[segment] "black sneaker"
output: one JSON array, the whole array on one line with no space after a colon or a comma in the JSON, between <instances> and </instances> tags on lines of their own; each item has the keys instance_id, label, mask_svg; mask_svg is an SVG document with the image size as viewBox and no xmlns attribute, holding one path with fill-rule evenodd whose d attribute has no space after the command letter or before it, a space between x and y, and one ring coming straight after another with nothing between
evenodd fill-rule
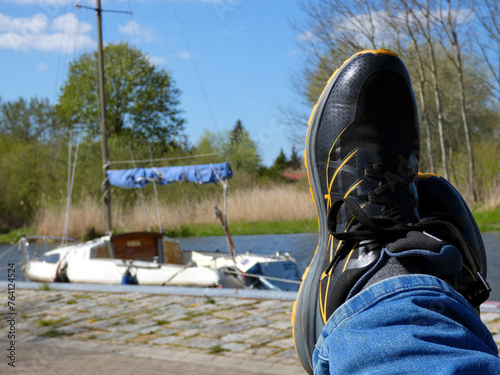
<instances>
[{"instance_id":1,"label":"black sneaker","mask_svg":"<svg viewBox=\"0 0 500 375\"><path fill-rule=\"evenodd\" d=\"M479 229L472 214L464 200L456 189L444 178L431 174L419 174L418 185L419 202L418 209L422 219L419 225L426 226L429 233L453 245L459 249L462 256L463 264L460 271L457 275L443 278L470 303L479 313L479 307L489 296L491 289L486 281L487 271L487 265L485 249Z\"/></svg>"},{"instance_id":2,"label":"black sneaker","mask_svg":"<svg viewBox=\"0 0 500 375\"><path fill-rule=\"evenodd\" d=\"M346 61L331 77L311 115L307 137L305 159L312 195L319 219L320 237L314 257L304 274L303 281L293 308L292 320L295 346L299 358L305 370L312 374L312 356L317 339L330 315L345 301L352 288L365 272L372 267L379 258L381 243L377 240L375 230L409 224L418 222L416 182L419 158L419 131L417 110L409 75L404 65L397 55L387 50L368 50L356 54Z\"/></svg>"}]
</instances>

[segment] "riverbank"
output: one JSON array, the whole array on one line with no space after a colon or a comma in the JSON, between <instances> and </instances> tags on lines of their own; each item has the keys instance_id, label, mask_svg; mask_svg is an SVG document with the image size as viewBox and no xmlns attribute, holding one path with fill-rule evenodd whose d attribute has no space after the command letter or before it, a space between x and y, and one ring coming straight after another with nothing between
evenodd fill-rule
<instances>
[{"instance_id":1,"label":"riverbank","mask_svg":"<svg viewBox=\"0 0 500 375\"><path fill-rule=\"evenodd\" d=\"M53 375L72 373L77 374L100 373L127 375L142 372L150 374L225 374L304 374L293 348L291 317L293 300L281 299L242 298L236 296L227 296L206 295L198 288L198 296L166 295L126 292L116 293L97 291L22 289L18 287L15 293L16 331L16 369L20 374ZM500 345L500 312L483 312L481 317L493 334L496 344ZM4 318L0 323L0 332L7 332L8 323ZM0 337L0 345L7 345L6 334ZM3 315L8 312L6 302L0 310ZM0 289L7 296L6 284L1 284Z\"/></svg>"},{"instance_id":2,"label":"riverbank","mask_svg":"<svg viewBox=\"0 0 500 375\"><path fill-rule=\"evenodd\" d=\"M161 373L199 374L201 369L204 374L304 374L293 348L291 321L292 300L267 300L251 298L167 295L159 295L140 293L121 293L17 289L15 294L16 322L16 345L25 355L17 357L17 369L24 374L65 374L81 365L85 366L85 370L78 373L93 373L89 366L97 366L99 373L118 374L134 374L129 367L123 368L121 360L127 358L131 366L151 375L150 358L168 363ZM9 323L4 318L0 323L0 332L7 332ZM8 312L6 302L0 310L3 315ZM154 370L162 369L159 363L154 362ZM6 346L6 337L0 337L1 344ZM130 357L138 357L135 366ZM97 354L97 360L92 359L91 353ZM192 367L198 372L189 372ZM1 289L7 295L6 288Z\"/></svg>"},{"instance_id":3,"label":"riverbank","mask_svg":"<svg viewBox=\"0 0 500 375\"><path fill-rule=\"evenodd\" d=\"M256 221L230 222L230 228L231 234L235 236L240 235L283 234L308 233L318 232L318 222L316 218L305 218L303 219L280 221ZM224 232L219 223L215 222L214 223L184 224L178 226L168 227L163 230L165 234L173 238L197 237L216 236L225 236ZM493 210L489 210L475 211L473 214L481 233L496 232L500 232L500 208ZM16 241L23 235L31 235L40 234L35 228L29 227L14 230L8 233L0 234L0 243L12 243ZM103 234L95 232L92 238L92 233L87 233L85 237L79 240L87 240ZM116 235L125 231L117 230Z\"/></svg>"},{"instance_id":4,"label":"riverbank","mask_svg":"<svg viewBox=\"0 0 500 375\"><path fill-rule=\"evenodd\" d=\"M230 223L230 228L231 234L235 236L244 235L275 234L289 234L318 232L318 223L317 219L296 219L298 220L278 221L260 221L238 222ZM185 224L175 227L170 227L164 228L163 232L170 237L175 238L221 236L225 235L224 231L219 223L214 220L213 224L204 223L198 224ZM17 241L23 235L39 235L35 228L29 227L27 228L17 229L5 234L0 234L0 243L12 243ZM103 233L94 233L95 237L87 236L79 240L87 240L95 238L96 235L103 235ZM123 231L117 230L115 234L123 233Z\"/></svg>"}]
</instances>

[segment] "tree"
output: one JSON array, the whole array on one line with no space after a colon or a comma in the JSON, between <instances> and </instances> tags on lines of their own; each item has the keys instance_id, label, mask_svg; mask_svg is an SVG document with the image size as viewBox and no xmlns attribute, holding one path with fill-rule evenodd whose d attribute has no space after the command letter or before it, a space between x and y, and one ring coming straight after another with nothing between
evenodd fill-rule
<instances>
[{"instance_id":1,"label":"tree","mask_svg":"<svg viewBox=\"0 0 500 375\"><path fill-rule=\"evenodd\" d=\"M152 63L147 55L127 43L109 44L104 49L104 62L108 136L126 136L136 139L147 139L165 143L171 142L183 129L184 120L180 116L179 103L180 91L176 87L170 73ZM97 86L97 53L85 53L70 63L68 77L61 90L57 111L69 127L82 126L87 133L93 136L99 134L99 102Z\"/></svg>"},{"instance_id":2,"label":"tree","mask_svg":"<svg viewBox=\"0 0 500 375\"><path fill-rule=\"evenodd\" d=\"M8 135L14 139L24 141L35 140L43 142L48 142L58 135L60 132L65 130L61 128L59 119L55 116L54 109L47 98L41 98L33 97L28 102L25 98L20 98L16 101L10 102L3 102L0 106L0 135Z\"/></svg>"},{"instance_id":3,"label":"tree","mask_svg":"<svg viewBox=\"0 0 500 375\"><path fill-rule=\"evenodd\" d=\"M238 119L234 127L230 132L229 137L230 142L236 144L240 143L241 141L245 136L245 130L243 127L241 120Z\"/></svg>"},{"instance_id":4,"label":"tree","mask_svg":"<svg viewBox=\"0 0 500 375\"><path fill-rule=\"evenodd\" d=\"M232 130L227 132L211 132L206 130L196 146L200 153L206 153L215 152L220 154L222 159L229 161L233 169L243 171L252 174L257 173L261 164L261 158L259 154L256 142L251 138L249 134L244 128L240 120L238 120Z\"/></svg>"},{"instance_id":5,"label":"tree","mask_svg":"<svg viewBox=\"0 0 500 375\"><path fill-rule=\"evenodd\" d=\"M461 184L466 182L470 199L476 200L481 192L474 184L481 179L475 166L478 156L473 150L477 142L486 142L494 136L496 127L498 135L498 120L499 112L495 102L498 98L498 41L499 8L496 0L358 0L344 4L339 0L301 0L306 20L299 30L302 47L307 57L303 68L300 93L310 105L315 104L327 80L344 59L361 50L373 48L388 48L399 54L406 64L413 82L415 93L418 99L423 138L421 161L422 170L437 171Z\"/></svg>"},{"instance_id":6,"label":"tree","mask_svg":"<svg viewBox=\"0 0 500 375\"><path fill-rule=\"evenodd\" d=\"M293 146L292 149L289 161L288 160L288 165L291 169L296 170L300 169L302 164L302 159L299 155L297 151L295 146Z\"/></svg>"},{"instance_id":7,"label":"tree","mask_svg":"<svg viewBox=\"0 0 500 375\"><path fill-rule=\"evenodd\" d=\"M261 158L259 154L256 142L251 138L249 134L243 126L240 120L238 120L233 129L229 134L228 140L226 143L224 151L228 160L234 168L245 171L252 174L257 172L261 164Z\"/></svg>"},{"instance_id":8,"label":"tree","mask_svg":"<svg viewBox=\"0 0 500 375\"><path fill-rule=\"evenodd\" d=\"M463 51L466 43L470 41L467 35L471 33L471 29L460 30L460 26L464 23L458 19L464 16L462 10L462 3L459 1L455 9L452 12L451 1L447 0L447 9L440 8L439 17L439 21L446 36L445 40L440 42L443 44L443 50L447 52L447 56L456 68L457 78L459 86L460 100L460 108L461 118L464 130L465 142L467 148L469 164L469 187L471 190L474 202L478 200L478 194L476 180L475 164L473 148L471 137L470 125L467 113L467 101L464 83ZM461 36L465 36L463 41ZM472 15L468 13L467 17ZM446 48L449 46L453 48Z\"/></svg>"},{"instance_id":9,"label":"tree","mask_svg":"<svg viewBox=\"0 0 500 375\"><path fill-rule=\"evenodd\" d=\"M284 152L283 148L281 148L280 152L275 161L273 165L273 166L277 171L284 172L288 164L288 160Z\"/></svg>"}]
</instances>

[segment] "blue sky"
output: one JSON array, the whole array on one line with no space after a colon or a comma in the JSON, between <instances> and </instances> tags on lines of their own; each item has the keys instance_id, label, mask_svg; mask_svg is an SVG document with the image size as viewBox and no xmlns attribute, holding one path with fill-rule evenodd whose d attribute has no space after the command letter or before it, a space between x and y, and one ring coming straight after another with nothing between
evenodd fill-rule
<instances>
[{"instance_id":1,"label":"blue sky","mask_svg":"<svg viewBox=\"0 0 500 375\"><path fill-rule=\"evenodd\" d=\"M279 111L285 107L295 107L306 111L291 84L290 76L299 70L304 60L299 47L300 36L290 25L290 20L299 20L303 15L295 0L102 0L102 9L133 11L133 15L110 13L103 13L104 43L128 41L149 55L152 61L171 72L182 93L181 108L187 121L185 132L191 143L196 143L205 129L222 131L232 128L238 118L258 144L265 165L271 165L282 147L288 155L292 147L288 128L278 121ZM47 97L55 104L61 86L66 78L68 63L82 52L93 51L96 47L96 16L93 10L75 9L73 0L0 0L0 68L3 73L0 82L0 95L3 100L15 100L20 97ZM79 4L94 7L96 1L80 0ZM303 142L296 145L298 150L303 150ZM201 82L197 77L193 62L196 66ZM215 124L208 109L212 109ZM203 92L208 96L208 105Z\"/></svg>"}]
</instances>

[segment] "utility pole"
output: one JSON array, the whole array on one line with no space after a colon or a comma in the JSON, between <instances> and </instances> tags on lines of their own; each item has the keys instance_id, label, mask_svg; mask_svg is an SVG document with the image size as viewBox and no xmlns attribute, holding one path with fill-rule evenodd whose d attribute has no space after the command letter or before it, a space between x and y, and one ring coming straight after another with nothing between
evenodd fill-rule
<instances>
[{"instance_id":1,"label":"utility pole","mask_svg":"<svg viewBox=\"0 0 500 375\"><path fill-rule=\"evenodd\" d=\"M97 52L98 62L99 84L100 117L100 125L101 145L104 177L103 186L103 200L106 207L106 213L107 231L112 232L110 181L107 173L110 165L107 141L106 105L104 67L104 62L102 40L102 15L101 2L100 0L96 0L96 8L93 8L76 4L75 7L95 10L97 15L97 27L98 47ZM123 13L131 14L131 12L123 11L108 11L106 12Z\"/></svg>"}]
</instances>

